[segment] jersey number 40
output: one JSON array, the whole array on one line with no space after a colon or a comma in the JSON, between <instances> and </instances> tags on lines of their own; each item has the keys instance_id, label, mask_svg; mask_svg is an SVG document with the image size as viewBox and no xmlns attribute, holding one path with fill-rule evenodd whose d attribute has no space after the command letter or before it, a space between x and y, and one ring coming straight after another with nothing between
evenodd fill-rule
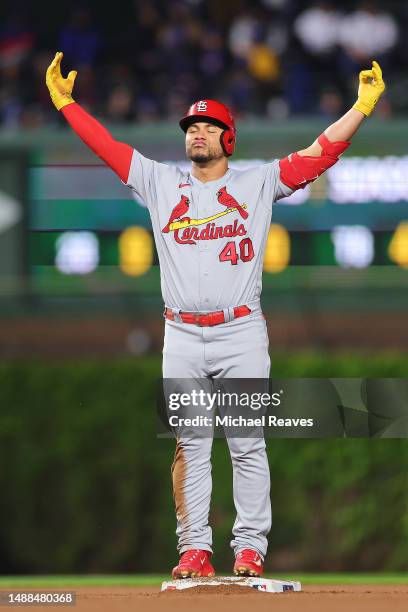
<instances>
[{"instance_id":1,"label":"jersey number 40","mask_svg":"<svg viewBox=\"0 0 408 612\"><path fill-rule=\"evenodd\" d=\"M254 256L254 251L251 239L249 238L244 238L238 243L239 256L237 252L237 247L235 242L231 241L226 244L222 250L219 255L219 261L224 262L228 261L233 265L237 265L240 258L244 262L251 261Z\"/></svg>"}]
</instances>

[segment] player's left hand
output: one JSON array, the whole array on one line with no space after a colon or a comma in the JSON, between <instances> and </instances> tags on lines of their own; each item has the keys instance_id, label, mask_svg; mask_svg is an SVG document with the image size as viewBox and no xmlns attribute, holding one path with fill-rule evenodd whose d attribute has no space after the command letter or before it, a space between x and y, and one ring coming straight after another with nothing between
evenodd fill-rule
<instances>
[{"instance_id":1,"label":"player's left hand","mask_svg":"<svg viewBox=\"0 0 408 612\"><path fill-rule=\"evenodd\" d=\"M372 69L361 71L359 75L359 81L358 98L353 108L363 113L364 115L369 116L374 109L377 102L385 89L385 85L382 76L382 72L381 68L377 62L373 60L372 65Z\"/></svg>"},{"instance_id":2,"label":"player's left hand","mask_svg":"<svg viewBox=\"0 0 408 612\"><path fill-rule=\"evenodd\" d=\"M77 75L77 72L73 70L69 72L67 79L62 77L60 66L63 55L63 52L57 52L46 73L46 84L49 90L52 101L58 110L60 110L65 106L74 102L71 94L73 89L75 79Z\"/></svg>"}]
</instances>

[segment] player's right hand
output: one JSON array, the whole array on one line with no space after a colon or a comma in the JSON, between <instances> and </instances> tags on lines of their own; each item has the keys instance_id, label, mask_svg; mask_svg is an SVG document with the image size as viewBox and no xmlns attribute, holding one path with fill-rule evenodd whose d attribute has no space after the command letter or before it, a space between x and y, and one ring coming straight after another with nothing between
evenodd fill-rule
<instances>
[{"instance_id":1,"label":"player's right hand","mask_svg":"<svg viewBox=\"0 0 408 612\"><path fill-rule=\"evenodd\" d=\"M65 106L74 102L71 96L77 72L73 70L69 72L67 78L62 77L60 66L63 55L63 52L57 52L46 73L46 84L49 90L52 101L58 110L60 110Z\"/></svg>"}]
</instances>

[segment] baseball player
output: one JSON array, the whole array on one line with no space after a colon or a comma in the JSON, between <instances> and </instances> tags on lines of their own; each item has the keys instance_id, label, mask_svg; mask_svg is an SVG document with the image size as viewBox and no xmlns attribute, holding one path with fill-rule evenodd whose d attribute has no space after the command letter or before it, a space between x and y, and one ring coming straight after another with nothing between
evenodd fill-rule
<instances>
[{"instance_id":1,"label":"baseball player","mask_svg":"<svg viewBox=\"0 0 408 612\"><path fill-rule=\"evenodd\" d=\"M260 304L262 263L274 202L311 182L336 163L365 118L370 115L385 88L380 67L376 62L360 73L357 101L347 113L325 130L309 147L280 159L243 171L231 170L227 160L234 152L236 137L234 118L226 106L216 100L201 100L194 103L179 123L185 135L186 155L191 161L191 171L183 172L178 168L148 159L133 147L115 140L108 131L73 100L72 95L76 72L72 71L63 79L60 68L63 53L58 52L47 71L46 82L54 104L77 134L146 204L150 214L161 271L161 286L164 303L165 330L163 354L163 378L168 379L256 378L268 379L270 371L267 330ZM208 520L211 492L211 438L177 438L172 474L177 521L179 561L172 574L174 578L215 575L212 563L212 535ZM267 548L267 536L271 526L270 478L264 438L228 438L233 470L233 495L237 514L231 544L235 554L234 573L239 575L261 576Z\"/></svg>"}]
</instances>

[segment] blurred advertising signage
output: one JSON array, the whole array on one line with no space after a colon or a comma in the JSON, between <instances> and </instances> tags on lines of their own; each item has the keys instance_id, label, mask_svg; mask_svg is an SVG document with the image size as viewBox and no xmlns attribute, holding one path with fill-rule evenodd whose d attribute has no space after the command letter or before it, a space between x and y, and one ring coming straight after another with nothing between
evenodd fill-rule
<instances>
[{"instance_id":1,"label":"blurred advertising signage","mask_svg":"<svg viewBox=\"0 0 408 612\"><path fill-rule=\"evenodd\" d=\"M344 158L328 171L328 198L332 201L339 204L362 203L376 201L388 203L408 200L408 156L401 157L391 156L382 158L374 157L356 157Z\"/></svg>"}]
</instances>

